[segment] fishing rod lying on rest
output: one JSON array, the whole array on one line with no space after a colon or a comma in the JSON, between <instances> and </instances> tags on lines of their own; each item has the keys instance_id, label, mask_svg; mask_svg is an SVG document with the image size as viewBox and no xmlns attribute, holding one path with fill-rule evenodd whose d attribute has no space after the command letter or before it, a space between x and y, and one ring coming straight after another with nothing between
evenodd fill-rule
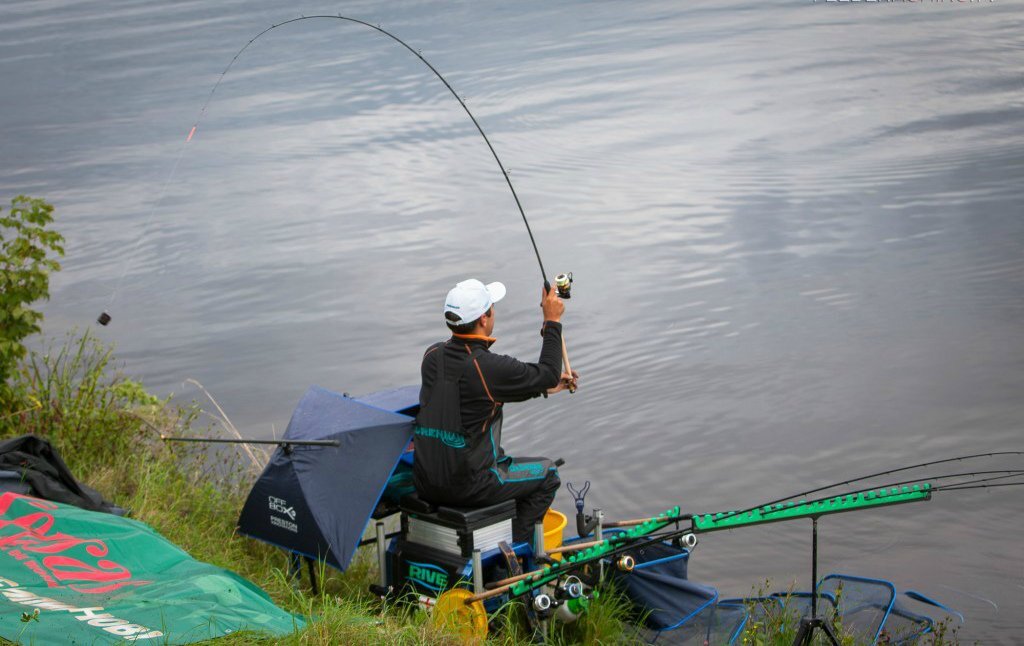
<instances>
[{"instance_id":1,"label":"fishing rod lying on rest","mask_svg":"<svg viewBox=\"0 0 1024 646\"><path fill-rule=\"evenodd\" d=\"M337 447L341 445L339 440L303 440L281 439L265 439L225 438L201 438L177 437L161 435L160 440L167 442L219 443L230 444L242 444L277 445L282 447L286 454L290 454L293 446L330 446Z\"/></svg>"},{"instance_id":2,"label":"fishing rod lying on rest","mask_svg":"<svg viewBox=\"0 0 1024 646\"><path fill-rule=\"evenodd\" d=\"M825 632L826 643L839 644L831 624L818 615L817 522L821 516L931 500L935 492L1024 485L1024 467L920 475L914 480L887 483L810 500L799 497L882 476L935 465L1001 456L1024 456L1024 452L1006 451L957 457L888 470L860 478L843 481L745 509L699 514L683 513L678 505L655 516L606 522L600 509L595 509L593 518L583 514L584 498L590 483L577 490L567 483L577 508L578 541L546 552L543 546L542 525L536 528L533 557L542 567L503 579L445 591L438 597L435 609L445 608L446 612L479 618L486 618L485 601L501 597L506 601L525 600L529 616L545 621L551 617L573 622L598 596L606 567L627 576L665 558L649 559L645 551L652 546L669 544L680 551L695 548L698 534L800 519L812 520L812 590L809 616L802 617L794 644L800 646L813 644L817 631Z\"/></svg>"},{"instance_id":3,"label":"fishing rod lying on rest","mask_svg":"<svg viewBox=\"0 0 1024 646\"><path fill-rule=\"evenodd\" d=\"M946 490L1024 485L1024 481L994 482L1011 478L1024 478L1024 469L1011 469L951 473L929 477L930 481L959 480L948 484L936 484L924 481L903 481L869 489L864 489L808 501L771 503L738 511L692 514L684 514L678 505L655 516L603 524L605 528L622 528L600 540L581 544L568 556L568 550L561 550L563 559L527 573L488 585L486 590L465 599L467 605L505 594L512 598L522 597L580 571L586 566L604 561L623 571L631 571L635 561L628 553L653 544L682 538L685 545L694 546L695 534L808 518L813 522L812 573L815 587L817 583L817 518L827 515L931 500L933 493ZM810 622L814 629L825 629L820 621ZM812 619L817 619L815 602L812 609ZM544 599L556 604L557 600Z\"/></svg>"},{"instance_id":4,"label":"fishing rod lying on rest","mask_svg":"<svg viewBox=\"0 0 1024 646\"><path fill-rule=\"evenodd\" d=\"M550 616L564 605L571 615L580 613L598 593L597 589L586 590L579 581L590 565L610 566L629 574L638 564L633 554L651 545L672 541L681 547L692 548L696 543L696 534L806 518L812 519L812 591L817 589L818 579L817 557L818 519L826 515L930 500L935 492L1024 485L1024 468L997 470L979 470L928 476L926 480L896 482L808 501L783 499L743 510L684 515L678 505L652 517L602 523L598 509L597 540L586 541L590 534L581 535L581 541L570 550L559 550L562 559L533 571L489 584L475 594L462 599L467 606L481 613L483 601L501 595L514 599L530 595L530 605L539 616ZM816 631L822 631L828 643L840 644L832 626L818 614L817 594L811 594L810 616L801 618L794 644L801 646L813 643ZM582 496L577 496L577 508L582 508ZM961 459L932 462L936 465ZM616 526L618 531L602 533ZM906 469L897 469L886 473L895 473ZM541 548L537 556L546 556Z\"/></svg>"},{"instance_id":5,"label":"fishing rod lying on rest","mask_svg":"<svg viewBox=\"0 0 1024 646\"><path fill-rule=\"evenodd\" d=\"M486 599L506 593L513 597L525 595L589 564L614 557L655 542L665 541L686 535L805 518L814 520L823 515L896 504L929 500L934 486L927 482L895 488L853 492L819 500L762 507L740 513L733 511L699 514L683 514L678 505L652 517L628 521L633 528L615 533L555 563L546 566L515 582L467 598L467 603ZM615 564L622 569L629 569L629 559ZM688 520L688 526L681 525Z\"/></svg>"}]
</instances>

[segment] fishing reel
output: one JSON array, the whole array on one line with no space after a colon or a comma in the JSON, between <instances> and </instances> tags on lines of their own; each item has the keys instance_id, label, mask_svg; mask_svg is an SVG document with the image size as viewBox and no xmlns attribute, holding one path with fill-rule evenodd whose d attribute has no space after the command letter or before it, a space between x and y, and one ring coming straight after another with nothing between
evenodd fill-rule
<instances>
[{"instance_id":1,"label":"fishing reel","mask_svg":"<svg viewBox=\"0 0 1024 646\"><path fill-rule=\"evenodd\" d=\"M555 589L555 595L557 600L578 599L584 595L584 587L582 581L576 576L570 575L560 582Z\"/></svg>"},{"instance_id":2,"label":"fishing reel","mask_svg":"<svg viewBox=\"0 0 1024 646\"><path fill-rule=\"evenodd\" d=\"M697 536L692 532L678 536L671 541L678 548L683 549L692 550L697 546L698 542Z\"/></svg>"},{"instance_id":3,"label":"fishing reel","mask_svg":"<svg viewBox=\"0 0 1024 646\"><path fill-rule=\"evenodd\" d=\"M555 279L555 286L559 297L563 299L571 299L571 289L573 281L573 276L572 272L558 274Z\"/></svg>"},{"instance_id":4,"label":"fishing reel","mask_svg":"<svg viewBox=\"0 0 1024 646\"><path fill-rule=\"evenodd\" d=\"M597 598L598 594L596 590L586 591L583 583L578 577L570 575L555 585L552 592L542 592L533 597L530 603L532 609L541 619L555 618L565 623L573 623L587 607L592 600Z\"/></svg>"}]
</instances>

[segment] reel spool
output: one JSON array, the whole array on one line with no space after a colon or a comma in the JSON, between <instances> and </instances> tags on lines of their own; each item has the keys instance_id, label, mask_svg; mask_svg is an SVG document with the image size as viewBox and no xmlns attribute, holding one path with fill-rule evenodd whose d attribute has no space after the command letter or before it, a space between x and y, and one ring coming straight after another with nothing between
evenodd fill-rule
<instances>
[{"instance_id":1,"label":"reel spool","mask_svg":"<svg viewBox=\"0 0 1024 646\"><path fill-rule=\"evenodd\" d=\"M616 566L619 570L627 573L632 571L636 565L636 561L633 556L626 554L617 559Z\"/></svg>"},{"instance_id":2,"label":"reel spool","mask_svg":"<svg viewBox=\"0 0 1024 646\"><path fill-rule=\"evenodd\" d=\"M551 609L553 602L549 595L542 593L534 597L532 601L533 609L540 614L545 614Z\"/></svg>"},{"instance_id":3,"label":"reel spool","mask_svg":"<svg viewBox=\"0 0 1024 646\"><path fill-rule=\"evenodd\" d=\"M437 599L431 615L431 623L436 628L441 628L458 636L462 643L483 643L486 639L488 632L488 623L487 614L482 601L476 601L467 605L465 601L474 595L470 590L463 588L453 588L441 594Z\"/></svg>"},{"instance_id":4,"label":"reel spool","mask_svg":"<svg viewBox=\"0 0 1024 646\"><path fill-rule=\"evenodd\" d=\"M561 583L556 590L556 595L561 599L576 599L584 596L584 589L582 581L576 576L570 575Z\"/></svg>"},{"instance_id":5,"label":"reel spool","mask_svg":"<svg viewBox=\"0 0 1024 646\"><path fill-rule=\"evenodd\" d=\"M555 279L555 285L559 297L563 299L571 299L571 288L573 280L572 272L559 274Z\"/></svg>"}]
</instances>

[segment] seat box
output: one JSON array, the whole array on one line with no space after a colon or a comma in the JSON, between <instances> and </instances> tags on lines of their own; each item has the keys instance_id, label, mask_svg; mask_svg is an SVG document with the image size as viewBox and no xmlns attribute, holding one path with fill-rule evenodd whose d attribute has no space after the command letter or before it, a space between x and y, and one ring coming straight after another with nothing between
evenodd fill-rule
<instances>
[{"instance_id":1,"label":"seat box","mask_svg":"<svg viewBox=\"0 0 1024 646\"><path fill-rule=\"evenodd\" d=\"M445 554L470 557L475 549L484 552L496 549L501 541L512 544L512 520L515 516L515 501L511 500L487 507L471 509L439 506L430 511L423 511L424 507L415 509L403 505L402 526L404 539L408 542L429 547Z\"/></svg>"}]
</instances>

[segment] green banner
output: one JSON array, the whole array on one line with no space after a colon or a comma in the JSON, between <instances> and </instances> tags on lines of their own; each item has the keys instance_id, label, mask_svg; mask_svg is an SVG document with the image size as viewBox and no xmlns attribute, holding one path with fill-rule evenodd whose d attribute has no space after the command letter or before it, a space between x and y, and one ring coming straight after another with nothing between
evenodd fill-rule
<instances>
[{"instance_id":1,"label":"green banner","mask_svg":"<svg viewBox=\"0 0 1024 646\"><path fill-rule=\"evenodd\" d=\"M220 637L242 630L256 630L287 635L304 625L302 620L275 606L263 590L229 571L196 560L141 522L8 492L0 494L0 636L13 642L44 644L68 643L77 644L184 644Z\"/></svg>"}]
</instances>

